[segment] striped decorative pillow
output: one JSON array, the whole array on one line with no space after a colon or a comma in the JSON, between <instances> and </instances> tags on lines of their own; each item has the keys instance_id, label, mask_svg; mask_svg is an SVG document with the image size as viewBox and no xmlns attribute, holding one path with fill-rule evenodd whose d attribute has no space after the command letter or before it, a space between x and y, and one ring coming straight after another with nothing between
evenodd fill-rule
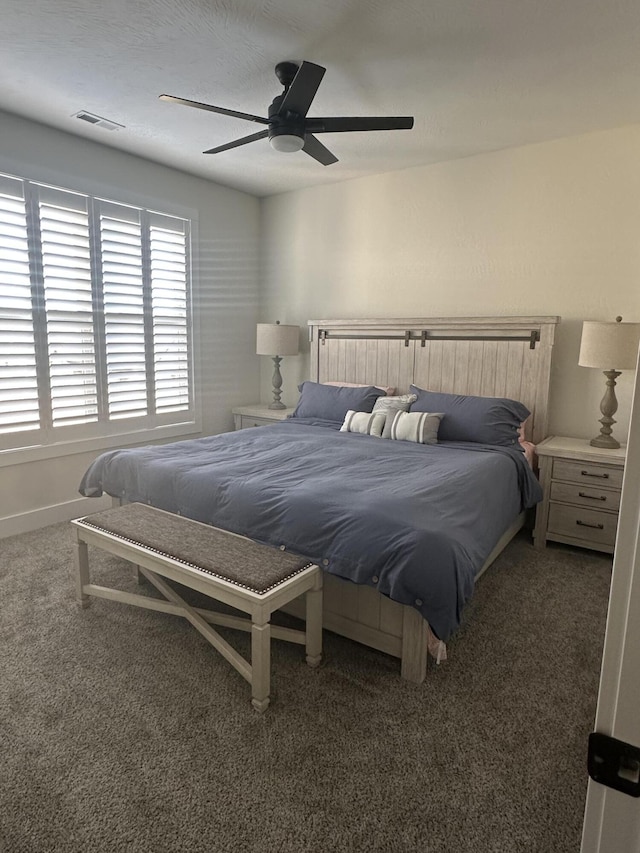
<instances>
[{"instance_id":1,"label":"striped decorative pillow","mask_svg":"<svg viewBox=\"0 0 640 853\"><path fill-rule=\"evenodd\" d=\"M400 410L389 410L387 414L383 437L393 440L409 441L424 444L436 444L438 432L443 413L407 412Z\"/></svg>"},{"instance_id":2,"label":"striped decorative pillow","mask_svg":"<svg viewBox=\"0 0 640 853\"><path fill-rule=\"evenodd\" d=\"M356 433L381 437L383 429L385 425L386 415L384 412L369 413L350 410L346 413L345 419L339 431Z\"/></svg>"}]
</instances>

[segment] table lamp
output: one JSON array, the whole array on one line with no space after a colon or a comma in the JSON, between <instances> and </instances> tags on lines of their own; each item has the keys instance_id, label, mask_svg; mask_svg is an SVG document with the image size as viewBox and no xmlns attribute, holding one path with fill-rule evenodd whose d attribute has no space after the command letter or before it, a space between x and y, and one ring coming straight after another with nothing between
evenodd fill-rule
<instances>
[{"instance_id":1,"label":"table lamp","mask_svg":"<svg viewBox=\"0 0 640 853\"><path fill-rule=\"evenodd\" d=\"M273 357L274 369L272 380L273 388L273 400L267 408L278 410L287 408L281 401L281 395L282 377L280 371L281 356L297 355L299 351L299 325L281 325L278 320L275 324L257 324L257 333L256 354L261 355L269 355Z\"/></svg>"},{"instance_id":2,"label":"table lamp","mask_svg":"<svg viewBox=\"0 0 640 853\"><path fill-rule=\"evenodd\" d=\"M613 417L618 407L615 391L616 380L622 369L636 369L640 336L640 323L624 323L619 315L614 322L583 321L583 326L579 359L579 366L602 369L607 380L605 394L600 405L602 416L600 434L590 441L591 446L605 448L619 448L620 444L612 435L612 425L616 422Z\"/></svg>"}]
</instances>

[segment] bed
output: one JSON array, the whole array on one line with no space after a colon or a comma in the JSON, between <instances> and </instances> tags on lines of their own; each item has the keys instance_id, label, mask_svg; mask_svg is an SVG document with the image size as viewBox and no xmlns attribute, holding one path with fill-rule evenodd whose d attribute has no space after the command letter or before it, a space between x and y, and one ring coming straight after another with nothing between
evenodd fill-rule
<instances>
[{"instance_id":1,"label":"bed","mask_svg":"<svg viewBox=\"0 0 640 853\"><path fill-rule=\"evenodd\" d=\"M106 492L119 502L142 501L303 555L325 568L324 627L399 658L403 677L418 683L425 678L428 645L440 649L457 627L477 579L523 525L526 510L540 500L540 489L520 447L463 441L440 441L436 444L394 441L341 429L341 423L318 412L300 410L307 415L275 424L197 440L104 453L88 468L80 487L81 493L94 497ZM535 443L546 435L548 387L556 317L310 321L310 384L334 382L366 386L392 386L400 395L415 387L473 398L507 398L521 402L531 413L525 424L526 438Z\"/></svg>"}]
</instances>

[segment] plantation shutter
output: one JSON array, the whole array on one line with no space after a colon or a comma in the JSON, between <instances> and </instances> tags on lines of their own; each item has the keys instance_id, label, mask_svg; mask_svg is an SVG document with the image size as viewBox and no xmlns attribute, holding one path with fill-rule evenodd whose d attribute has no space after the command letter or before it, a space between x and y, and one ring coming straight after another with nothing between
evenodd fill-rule
<instances>
[{"instance_id":1,"label":"plantation shutter","mask_svg":"<svg viewBox=\"0 0 640 853\"><path fill-rule=\"evenodd\" d=\"M86 196L46 187L39 187L39 211L42 269L50 380L51 415L53 427L94 422L98 419L95 337L93 314L92 280L88 210Z\"/></svg>"},{"instance_id":2,"label":"plantation shutter","mask_svg":"<svg viewBox=\"0 0 640 853\"><path fill-rule=\"evenodd\" d=\"M37 429L40 425L33 308L28 246L27 215L23 181L0 175L0 286L2 294L0 305L0 433Z\"/></svg>"},{"instance_id":3,"label":"plantation shutter","mask_svg":"<svg viewBox=\"0 0 640 853\"><path fill-rule=\"evenodd\" d=\"M146 415L149 410L147 370L145 315L145 295L143 265L143 237L139 210L106 202L99 202L100 255L103 303L108 405L109 417L115 419Z\"/></svg>"},{"instance_id":4,"label":"plantation shutter","mask_svg":"<svg viewBox=\"0 0 640 853\"><path fill-rule=\"evenodd\" d=\"M0 174L0 449L123 434L129 429L148 429L194 422L190 301L190 224L188 220Z\"/></svg>"},{"instance_id":5,"label":"plantation shutter","mask_svg":"<svg viewBox=\"0 0 640 853\"><path fill-rule=\"evenodd\" d=\"M153 329L153 350L154 394L157 414L190 409L188 298L187 283L188 264L186 223L182 220L153 213L150 216L150 264Z\"/></svg>"}]
</instances>

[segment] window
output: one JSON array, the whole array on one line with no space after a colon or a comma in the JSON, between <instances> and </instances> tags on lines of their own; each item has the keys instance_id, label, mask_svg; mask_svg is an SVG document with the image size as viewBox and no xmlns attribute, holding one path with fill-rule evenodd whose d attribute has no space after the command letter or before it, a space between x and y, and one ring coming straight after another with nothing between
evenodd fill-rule
<instances>
[{"instance_id":1,"label":"window","mask_svg":"<svg viewBox=\"0 0 640 853\"><path fill-rule=\"evenodd\" d=\"M0 174L0 448L20 447L114 434L166 425L193 421L189 262L189 222L183 219Z\"/></svg>"}]
</instances>

